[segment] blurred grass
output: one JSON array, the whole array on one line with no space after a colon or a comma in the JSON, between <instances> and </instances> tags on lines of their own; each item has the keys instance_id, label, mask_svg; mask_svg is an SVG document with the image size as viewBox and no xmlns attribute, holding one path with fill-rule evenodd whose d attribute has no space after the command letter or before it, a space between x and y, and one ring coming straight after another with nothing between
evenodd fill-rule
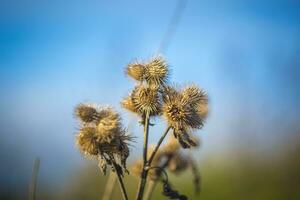
<instances>
[{"instance_id":1,"label":"blurred grass","mask_svg":"<svg viewBox=\"0 0 300 200\"><path fill-rule=\"evenodd\" d=\"M199 195L195 194L192 178L192 174L188 172L177 175L169 174L170 181L173 187L181 193L186 195L191 199L216 200L230 200L234 199L253 200L300 200L300 140L293 138L284 145L274 147L274 153L259 153L255 151L252 152L240 149L236 152L216 154L210 155L207 159L203 159L199 165L202 181L201 191ZM53 185L46 185L42 181L38 186L37 199L48 200L52 199L64 200L68 199L77 200L87 199L88 200L101 200L105 187L105 183L108 177L102 175L95 162L87 161L84 166L75 168L70 172L71 176L59 183L59 190L53 189ZM132 176L125 175L125 184L128 191L129 199L134 199L136 192L138 180ZM22 198L17 192L13 193L9 193L1 192L0 199L10 200L11 199L27 199L25 194ZM152 199L167 199L161 195L162 188L161 184L157 184ZM116 185L111 199L121 199L121 196L118 184ZM25 184L23 189L27 189Z\"/></svg>"},{"instance_id":2,"label":"blurred grass","mask_svg":"<svg viewBox=\"0 0 300 200\"><path fill-rule=\"evenodd\" d=\"M300 199L300 161L298 157L300 152L300 148L296 146L296 149L287 151L284 154L273 157L264 156L247 152L240 152L233 155L224 155L210 159L204 160L200 167L202 178L202 190L199 195L195 195L192 179L192 174L188 172L178 175L170 175L170 181L176 190L192 199L216 200L220 199L241 199L245 200L249 199L274 200L296 200ZM88 165L74 173L74 176L67 181L65 187L60 195L60 199L101 199L105 184L106 177L102 176L100 172L96 165ZM135 195L137 183L137 179L131 176L126 176L125 180L125 184L128 190L129 198L133 199ZM161 195L162 188L161 184L158 184L153 195L153 199L167 199ZM118 185L116 185L112 199L120 199L121 195L119 191Z\"/></svg>"}]
</instances>

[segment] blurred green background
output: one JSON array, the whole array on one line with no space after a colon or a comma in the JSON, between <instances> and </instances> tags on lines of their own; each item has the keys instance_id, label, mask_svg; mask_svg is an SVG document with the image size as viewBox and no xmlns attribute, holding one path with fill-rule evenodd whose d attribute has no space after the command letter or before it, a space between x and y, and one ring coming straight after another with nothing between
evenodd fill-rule
<instances>
[{"instance_id":1,"label":"blurred green background","mask_svg":"<svg viewBox=\"0 0 300 200\"><path fill-rule=\"evenodd\" d=\"M92 102L112 105L122 113L124 123L137 138L131 150L130 163L140 156L142 145L141 128L136 122L136 118L120 109L119 101L133 88L133 82L124 76L124 66L135 59L146 59L156 54L166 32L172 27L171 20L178 1L172 0L160 1L156 0L136 1L118 0L114 1L94 0L87 1L73 0L60 1L16 0L1 0L0 6L0 199L27 199L34 158L39 157L41 161L38 183L37 199L101 199L106 178L100 173L95 162L84 159L75 146L74 137L78 127L73 111L74 107L81 102ZM300 199L300 127L299 123L300 81L300 63L299 59L300 47L300 2L293 0L280 0L246 1L242 0L206 1L188 0L177 27L172 32L167 51L163 52L170 65L172 72L170 81L184 84L193 82L199 85L208 92L210 100L210 113L204 128L195 134L201 138L202 144L201 148L192 154L197 161L202 177L202 189L199 196L194 196L193 186L189 172L177 176L171 175L171 182L177 190L193 199L252 199L267 200L280 199L287 200ZM151 130L150 143L156 142L165 125L163 121L156 120L157 126ZM126 184L132 197L137 183L135 178L126 176ZM154 199L162 199L160 184L155 191ZM120 199L119 188L115 187L114 199Z\"/></svg>"}]
</instances>

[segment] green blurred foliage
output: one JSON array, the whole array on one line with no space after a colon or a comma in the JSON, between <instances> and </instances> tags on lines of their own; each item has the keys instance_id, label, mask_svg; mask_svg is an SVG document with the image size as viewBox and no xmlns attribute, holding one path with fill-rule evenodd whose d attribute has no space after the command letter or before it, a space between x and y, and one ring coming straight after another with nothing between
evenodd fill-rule
<instances>
[{"instance_id":1,"label":"green blurred foliage","mask_svg":"<svg viewBox=\"0 0 300 200\"><path fill-rule=\"evenodd\" d=\"M171 185L182 194L186 195L191 199L216 200L249 200L300 200L300 161L299 157L300 153L300 140L297 138L292 138L284 145L274 146L274 153L259 153L240 149L236 152L213 154L199 163L199 168L201 175L201 190L200 194L195 194L191 171L175 175L168 172ZM108 176L104 176L97 167L97 163L87 160L86 164L82 167L78 167L69 172L72 175L58 185L59 190L54 189L53 185L47 185L43 182L39 182L37 194L37 200L54 200L52 199L64 200L68 199L77 200L101 200ZM128 191L128 195L130 199L134 199L136 192L138 182L137 178L130 175L125 175L125 185ZM27 199L26 191L21 194L6 191L1 193L0 199L10 200L11 199ZM166 199L162 194L162 184L158 183L156 187L151 199ZM113 193L112 200L121 199L121 195L117 182ZM26 184L22 190L27 190Z\"/></svg>"},{"instance_id":2,"label":"green blurred foliage","mask_svg":"<svg viewBox=\"0 0 300 200\"><path fill-rule=\"evenodd\" d=\"M300 161L299 156L300 150L299 145L290 145L284 153L278 153L275 157L242 151L238 153L225 155L216 155L211 159L203 160L199 167L202 177L202 186L200 194L195 194L192 179L192 174L188 172L177 175L172 175L169 173L171 185L181 193L186 195L191 199L217 200L230 199L236 199L251 200L255 199L266 200L296 200L300 199ZM65 184L65 186L59 195L59 199L71 199L75 200L86 199L101 199L105 184L106 178L101 174L96 165L88 165L74 173L74 176L69 179ZM129 195L129 199L134 199L137 186L137 179L131 176L126 175L125 182ZM167 199L161 195L162 185L158 184L155 189L152 199ZM118 185L116 184L112 199L121 199L120 195Z\"/></svg>"}]
</instances>

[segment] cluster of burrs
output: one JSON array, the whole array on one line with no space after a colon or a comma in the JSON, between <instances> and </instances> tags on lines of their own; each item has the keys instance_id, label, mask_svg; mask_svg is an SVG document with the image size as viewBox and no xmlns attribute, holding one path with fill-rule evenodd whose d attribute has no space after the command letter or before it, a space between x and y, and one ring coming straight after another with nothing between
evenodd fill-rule
<instances>
[{"instance_id":1,"label":"cluster of burrs","mask_svg":"<svg viewBox=\"0 0 300 200\"><path fill-rule=\"evenodd\" d=\"M196 145L191 136L191 131L202 128L208 110L207 105L208 101L207 94L201 89L195 85L190 85L182 88L178 86L173 86L167 83L170 75L170 71L168 65L164 59L159 56L147 62L135 62L128 65L126 69L126 74L130 77L137 81L137 84L132 91L129 96L125 97L121 103L122 107L140 116L142 123L147 113L151 117L163 115L174 134L183 148L188 148Z\"/></svg>"},{"instance_id":2,"label":"cluster of burrs","mask_svg":"<svg viewBox=\"0 0 300 200\"><path fill-rule=\"evenodd\" d=\"M135 62L127 65L125 72L128 76L135 80L136 84L130 94L121 101L121 106L138 116L140 124L144 126L144 136L143 159L136 164L135 170L139 175L140 180L136 200L142 200L146 184L148 179L154 182L161 180L163 184L163 194L170 199L187 199L186 196L173 189L168 181L166 170L176 173L191 169L194 176L194 183L197 191L199 187L200 178L198 170L194 161L191 156L182 154L181 148L188 148L197 147L199 144L198 138L192 135L192 132L202 128L204 122L208 111L208 101L207 94L197 86L193 84L182 87L169 84L170 70L166 61L160 55L145 62ZM76 138L78 147L86 155L98 159L100 167L105 174L107 166L111 166L113 172L116 172L124 200L128 199L127 192L122 179L124 172L127 172L126 165L126 161L129 155L129 142L133 140L126 132L122 125L119 114L109 107L102 107L89 104L81 104L76 107L75 112L80 121L80 128ZM167 121L167 129L161 136L156 146L152 149L148 149L149 126L155 125L150 120L161 116ZM159 149L170 129L173 133L166 145ZM165 174L165 179L162 179L162 173Z\"/></svg>"},{"instance_id":3,"label":"cluster of burrs","mask_svg":"<svg viewBox=\"0 0 300 200\"><path fill-rule=\"evenodd\" d=\"M80 121L80 128L78 133L76 137L77 144L79 148L83 154L89 157L96 158L99 162L99 166L103 173L106 173L107 165L112 166L112 169L123 175L124 171L127 171L126 166L126 161L129 155L128 143L132 138L126 134L126 130L122 127L121 120L119 114L109 107L102 107L90 104L79 104L74 111L76 115Z\"/></svg>"}]
</instances>

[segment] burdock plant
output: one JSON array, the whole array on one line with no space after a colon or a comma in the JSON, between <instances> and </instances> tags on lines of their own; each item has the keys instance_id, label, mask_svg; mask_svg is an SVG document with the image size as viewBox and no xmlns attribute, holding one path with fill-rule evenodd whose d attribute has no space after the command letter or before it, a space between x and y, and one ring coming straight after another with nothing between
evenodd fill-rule
<instances>
[{"instance_id":1,"label":"burdock plant","mask_svg":"<svg viewBox=\"0 0 300 200\"><path fill-rule=\"evenodd\" d=\"M188 168L192 169L195 178L194 182L197 189L199 184L200 179L196 165L190 154L184 157L180 149L185 149L199 146L199 141L193 134L194 131L202 128L208 111L207 105L208 101L207 95L204 91L194 84L183 87L170 85L169 82L170 72L168 64L161 55L144 62L135 62L128 64L125 70L126 75L137 81L130 94L121 101L121 106L130 112L135 113L144 130L144 135L143 154L142 158L135 166L133 172L138 175L139 182L136 199L141 200L143 197L147 180L150 181L149 191L147 192L146 199L150 198L151 192L151 183L155 183L159 180L162 180L163 186L163 194L170 199L187 199L186 196L173 189L168 180L166 170L168 170L173 173L178 173ZM80 121L80 128L76 138L78 147L84 155L98 160L100 168L105 174L107 167L111 167L112 171L116 173L120 184L124 199L128 199L125 186L122 179L124 175L128 171L126 167L126 160L129 155L129 143L132 139L123 128L119 114L109 107L103 107L87 104L79 104L75 110L76 115ZM149 149L148 146L149 128L154 125L152 118L161 118L165 119L167 125L166 130L162 133L158 142L153 148ZM160 147L169 132L173 133L168 142L164 147Z\"/></svg>"}]
</instances>

